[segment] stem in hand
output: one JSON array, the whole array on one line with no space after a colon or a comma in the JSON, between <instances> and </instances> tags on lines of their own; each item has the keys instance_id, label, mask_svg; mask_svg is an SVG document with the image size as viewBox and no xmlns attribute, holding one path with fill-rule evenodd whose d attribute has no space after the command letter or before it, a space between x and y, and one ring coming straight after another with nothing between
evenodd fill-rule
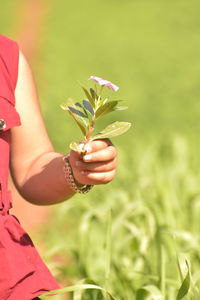
<instances>
[{"instance_id":1,"label":"stem in hand","mask_svg":"<svg viewBox=\"0 0 200 300\"><path fill-rule=\"evenodd\" d=\"M90 126L89 124L88 132L86 136L86 143L88 143L90 141L92 132L94 129L95 122L95 118L94 117L91 121Z\"/></svg>"}]
</instances>

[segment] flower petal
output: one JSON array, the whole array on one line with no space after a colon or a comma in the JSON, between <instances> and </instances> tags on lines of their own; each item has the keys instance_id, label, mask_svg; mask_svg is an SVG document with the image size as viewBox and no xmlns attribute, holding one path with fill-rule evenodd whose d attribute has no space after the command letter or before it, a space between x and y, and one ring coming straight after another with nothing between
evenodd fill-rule
<instances>
[{"instance_id":1,"label":"flower petal","mask_svg":"<svg viewBox=\"0 0 200 300\"><path fill-rule=\"evenodd\" d=\"M111 82L105 79L95 76L90 76L89 80L92 80L96 82L100 85L102 86L106 86L111 90L117 91L119 88L119 87L115 85Z\"/></svg>"},{"instance_id":2,"label":"flower petal","mask_svg":"<svg viewBox=\"0 0 200 300\"><path fill-rule=\"evenodd\" d=\"M117 91L119 88L119 87L110 82L111 83L106 84L107 87L111 90Z\"/></svg>"}]
</instances>

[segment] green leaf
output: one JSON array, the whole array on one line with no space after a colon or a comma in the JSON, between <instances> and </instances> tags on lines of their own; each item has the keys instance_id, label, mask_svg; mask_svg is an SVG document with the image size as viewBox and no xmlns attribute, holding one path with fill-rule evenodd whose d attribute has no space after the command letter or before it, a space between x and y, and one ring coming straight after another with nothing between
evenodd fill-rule
<instances>
[{"instance_id":1,"label":"green leaf","mask_svg":"<svg viewBox=\"0 0 200 300\"><path fill-rule=\"evenodd\" d=\"M85 149L84 151L84 147L83 143L73 142L69 144L71 145L69 146L71 150L76 151L74 152L84 153L85 155L86 151Z\"/></svg>"},{"instance_id":2,"label":"green leaf","mask_svg":"<svg viewBox=\"0 0 200 300\"><path fill-rule=\"evenodd\" d=\"M110 112L114 111L116 109L114 109L118 103L118 101L109 101L111 102L107 102L103 105L99 107L95 113L95 115L96 119L97 119Z\"/></svg>"},{"instance_id":3,"label":"green leaf","mask_svg":"<svg viewBox=\"0 0 200 300\"><path fill-rule=\"evenodd\" d=\"M164 298L161 292L157 287L152 285L147 285L149 286L145 286L140 289L137 290L136 295L136 300L145 300L149 299L154 300L160 300L164 299Z\"/></svg>"},{"instance_id":4,"label":"green leaf","mask_svg":"<svg viewBox=\"0 0 200 300\"><path fill-rule=\"evenodd\" d=\"M107 297L112 300L116 300L110 293L101 287L97 285L91 284L78 284L80 285L75 285L59 289L48 292L43 293L43 294L39 296L42 297L50 295L58 294L62 294L70 292L74 292L80 290L93 289L100 290L105 293Z\"/></svg>"},{"instance_id":5,"label":"green leaf","mask_svg":"<svg viewBox=\"0 0 200 300\"><path fill-rule=\"evenodd\" d=\"M82 105L80 104L82 103L76 102L75 105L83 109Z\"/></svg>"},{"instance_id":6,"label":"green leaf","mask_svg":"<svg viewBox=\"0 0 200 300\"><path fill-rule=\"evenodd\" d=\"M86 97L90 102L93 107L95 106L95 102L93 98L90 94L86 88L82 87L83 90L86 96Z\"/></svg>"},{"instance_id":7,"label":"green leaf","mask_svg":"<svg viewBox=\"0 0 200 300\"><path fill-rule=\"evenodd\" d=\"M182 283L180 289L179 287L178 293L176 299L176 300L180 300L184 298L186 294L187 295L188 294L190 286L190 281L191 281L190 277L190 273L188 264L187 263L188 269L188 271Z\"/></svg>"},{"instance_id":8,"label":"green leaf","mask_svg":"<svg viewBox=\"0 0 200 300\"><path fill-rule=\"evenodd\" d=\"M82 105L76 100L71 98L68 98L66 103L60 105L62 109L67 110L68 110L68 107L71 106L75 108L77 108L75 107L80 105L78 104Z\"/></svg>"},{"instance_id":9,"label":"green leaf","mask_svg":"<svg viewBox=\"0 0 200 300\"><path fill-rule=\"evenodd\" d=\"M74 114L70 111L68 111L69 113L73 118L81 130L84 136L86 136L87 130L86 130L88 126L88 124L87 120L81 117L78 117L80 116Z\"/></svg>"},{"instance_id":10,"label":"green leaf","mask_svg":"<svg viewBox=\"0 0 200 300\"><path fill-rule=\"evenodd\" d=\"M79 300L83 299L83 295L85 290L83 288L82 290L78 290L73 292L73 300ZM84 278L86 279L83 279L77 282L77 285L84 284L91 284L96 285L96 283L92 280L88 278ZM103 291L101 290L97 290L95 291L99 293L97 294L102 296L101 297L100 299L102 299L103 293ZM95 299L97 300L96 296Z\"/></svg>"},{"instance_id":11,"label":"green leaf","mask_svg":"<svg viewBox=\"0 0 200 300\"><path fill-rule=\"evenodd\" d=\"M83 105L86 110L93 116L94 116L94 111L92 106L91 105L89 101L85 100L83 100Z\"/></svg>"},{"instance_id":12,"label":"green leaf","mask_svg":"<svg viewBox=\"0 0 200 300\"><path fill-rule=\"evenodd\" d=\"M61 104L60 107L64 110L68 110L68 105L65 103Z\"/></svg>"},{"instance_id":13,"label":"green leaf","mask_svg":"<svg viewBox=\"0 0 200 300\"><path fill-rule=\"evenodd\" d=\"M177 261L179 273L181 280L182 282L185 277L188 271L188 258L187 254L183 253L179 253L178 255L177 253ZM185 233L186 232L182 233L185 234Z\"/></svg>"},{"instance_id":14,"label":"green leaf","mask_svg":"<svg viewBox=\"0 0 200 300\"><path fill-rule=\"evenodd\" d=\"M103 99L103 104L107 103L109 99L110 98L107 98Z\"/></svg>"},{"instance_id":15,"label":"green leaf","mask_svg":"<svg viewBox=\"0 0 200 300\"><path fill-rule=\"evenodd\" d=\"M99 98L98 97L98 96L94 90L95 89L90 88L90 92L92 97L94 101Z\"/></svg>"},{"instance_id":16,"label":"green leaf","mask_svg":"<svg viewBox=\"0 0 200 300\"><path fill-rule=\"evenodd\" d=\"M69 113L74 119L77 124L81 130L84 136L86 136L87 130L89 124L89 120L87 115L84 112L84 107L76 100L69 98L67 102L68 103L62 104L60 105L62 109L67 110Z\"/></svg>"},{"instance_id":17,"label":"green leaf","mask_svg":"<svg viewBox=\"0 0 200 300\"><path fill-rule=\"evenodd\" d=\"M92 140L98 139L109 138L120 135L124 133L131 127L131 123L125 122L119 122L117 121L109 125L103 130L92 138Z\"/></svg>"},{"instance_id":18,"label":"green leaf","mask_svg":"<svg viewBox=\"0 0 200 300\"><path fill-rule=\"evenodd\" d=\"M76 114L84 118L87 118L88 117L86 111L85 113L85 109L81 103L76 100L75 100L71 98L69 98L66 104L62 104L61 107L61 108L65 110L69 110L75 114Z\"/></svg>"},{"instance_id":19,"label":"green leaf","mask_svg":"<svg viewBox=\"0 0 200 300\"><path fill-rule=\"evenodd\" d=\"M88 116L79 110L71 106L68 106L68 109L73 113L83 118L88 118Z\"/></svg>"}]
</instances>

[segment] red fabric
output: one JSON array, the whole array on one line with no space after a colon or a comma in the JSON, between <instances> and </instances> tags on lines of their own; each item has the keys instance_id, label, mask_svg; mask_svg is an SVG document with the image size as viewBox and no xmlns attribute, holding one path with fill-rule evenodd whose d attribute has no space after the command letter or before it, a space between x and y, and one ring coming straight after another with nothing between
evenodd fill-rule
<instances>
[{"instance_id":1,"label":"red fabric","mask_svg":"<svg viewBox=\"0 0 200 300\"><path fill-rule=\"evenodd\" d=\"M9 165L10 137L10 128L20 125L20 118L14 107L15 101L14 91L16 85L18 70L18 62L19 52L17 44L13 41L1 35L0 36L0 119L4 119L6 125L5 129L0 130L0 300L29 300L34 298L44 292L59 288L60 287L48 269L42 261L30 238L27 233L23 230L18 221L15 217L9 214L9 210L11 207L11 194L7 189L7 185Z\"/></svg>"}]
</instances>

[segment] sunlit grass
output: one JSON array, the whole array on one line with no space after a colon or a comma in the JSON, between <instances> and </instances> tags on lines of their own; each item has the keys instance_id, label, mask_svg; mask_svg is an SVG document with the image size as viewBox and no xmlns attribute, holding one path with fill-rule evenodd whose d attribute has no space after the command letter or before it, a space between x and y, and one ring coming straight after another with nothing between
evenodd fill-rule
<instances>
[{"instance_id":1,"label":"sunlit grass","mask_svg":"<svg viewBox=\"0 0 200 300\"><path fill-rule=\"evenodd\" d=\"M44 40L44 72L46 79L46 86L41 86L44 112L50 134L58 150L65 151L72 138L81 139L76 128L66 114L60 111L59 104L72 95L80 99L81 93L77 80L85 83L90 75L101 76L111 80L121 87L115 98L120 99L122 95L130 109L124 113L124 119L133 123L133 129L125 136L116 140L120 155L118 176L112 184L96 188L85 197L78 196L54 208L50 234L46 233L48 251L46 256L59 280L64 286L77 285L80 280L88 278L100 286L107 289L116 299L128 300L155 299L172 300L185 298L191 300L199 298L200 292L198 287L200 262L199 251L200 242L199 237L199 177L198 136L200 104L199 99L199 64L200 42L198 38L199 19L196 0L189 3L182 1L108 1L86 1L77 5L61 1L52 1L54 10L49 20L49 33ZM77 299L102 299L102 295L88 290ZM105 124L115 117L114 113L109 119L105 118ZM70 295L75 300L75 293ZM119 121L123 121L122 113ZM110 210L113 216L110 220Z\"/></svg>"},{"instance_id":2,"label":"sunlit grass","mask_svg":"<svg viewBox=\"0 0 200 300\"><path fill-rule=\"evenodd\" d=\"M134 150L129 158L133 165L135 175L131 177L134 184L130 185L130 173L127 169L123 172L123 164L119 168L119 176L112 185L94 189L87 197L79 196L57 207L51 226L52 230L45 233L49 250L46 255L53 261L58 261L54 266L59 280L64 284L75 283L84 278L90 278L98 285L105 288L117 299L144 299L148 293L152 294L152 299L182 299L180 295L189 293L190 300L195 292L199 296L198 285L200 277L199 271L200 263L199 249L200 245L199 228L200 193L198 168L193 164L193 160L187 140L178 136L163 145L154 144L139 150ZM88 290L88 298L81 299L95 299ZM120 178L121 169L124 177ZM123 189L120 184L125 181ZM139 160L139 156L143 156L143 160ZM112 217L109 215L112 208ZM164 156L163 150L167 150Z\"/></svg>"},{"instance_id":3,"label":"sunlit grass","mask_svg":"<svg viewBox=\"0 0 200 300\"><path fill-rule=\"evenodd\" d=\"M98 300L107 296L94 289L84 290L86 284L93 284L105 289L118 300L135 300L152 299L175 300L200 300L200 256L199 215L200 211L199 138L199 120L200 104L199 73L200 65L199 12L200 4L193 0L189 2L180 0L168 1L126 1L89 0L76 2L60 0L50 0L52 6L43 40L43 54L39 63L40 74L36 77L43 111L49 133L58 151L67 152L69 143L73 140L81 140L77 129L66 113L58 107L70 96L81 98L82 92L77 80L87 85L87 78L91 75L103 76L121 87L115 99L124 99L129 107L129 111L104 119L105 125L115 118L121 121L125 120L133 123L133 128L124 136L115 140L119 150L119 168L117 177L114 182L106 186L96 187L86 196L77 196L67 202L52 208L53 219L40 237L46 245L45 259L60 282L74 292L69 294L69 299ZM6 15L1 11L2 20L10 16L11 9L6 1ZM2 30L8 30L9 26Z\"/></svg>"}]
</instances>

